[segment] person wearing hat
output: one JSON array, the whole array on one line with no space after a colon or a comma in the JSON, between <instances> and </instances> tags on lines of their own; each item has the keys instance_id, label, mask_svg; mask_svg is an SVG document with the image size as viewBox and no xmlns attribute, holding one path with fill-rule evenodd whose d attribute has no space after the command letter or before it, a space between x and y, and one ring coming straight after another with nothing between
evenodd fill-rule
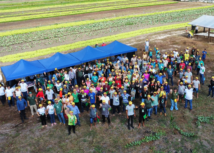
<instances>
[{"instance_id":1,"label":"person wearing hat","mask_svg":"<svg viewBox=\"0 0 214 153\"><path fill-rule=\"evenodd\" d=\"M132 80L132 84L131 82L130 86L129 90L130 88L131 100L134 100L136 95L136 87L135 80Z\"/></svg>"},{"instance_id":2,"label":"person wearing hat","mask_svg":"<svg viewBox=\"0 0 214 153\"><path fill-rule=\"evenodd\" d=\"M189 68L192 73L192 67L190 61L189 63L186 67L188 71Z\"/></svg>"},{"instance_id":3,"label":"person wearing hat","mask_svg":"<svg viewBox=\"0 0 214 153\"><path fill-rule=\"evenodd\" d=\"M135 63L137 59L135 55L133 55L132 59L131 57L131 62L134 63Z\"/></svg>"},{"instance_id":4,"label":"person wearing hat","mask_svg":"<svg viewBox=\"0 0 214 153\"><path fill-rule=\"evenodd\" d=\"M23 97L23 95L20 89L21 88L17 86L15 89L15 91L13 92L13 96L17 101L18 99L18 97L21 96Z\"/></svg>"},{"instance_id":5,"label":"person wearing hat","mask_svg":"<svg viewBox=\"0 0 214 153\"><path fill-rule=\"evenodd\" d=\"M146 39L145 44L145 51L148 52L149 48L149 41L150 40Z\"/></svg>"},{"instance_id":6,"label":"person wearing hat","mask_svg":"<svg viewBox=\"0 0 214 153\"><path fill-rule=\"evenodd\" d=\"M158 79L156 80L160 82L161 85L163 82L163 78L167 77L165 76L167 75L162 75L162 73L159 73L159 75L155 75L155 77Z\"/></svg>"},{"instance_id":7,"label":"person wearing hat","mask_svg":"<svg viewBox=\"0 0 214 153\"><path fill-rule=\"evenodd\" d=\"M11 107L11 105L15 106L13 95L13 93L15 89L16 88L10 88L10 86L7 86L6 90L5 91L5 95L6 99L8 102L9 107Z\"/></svg>"},{"instance_id":8,"label":"person wearing hat","mask_svg":"<svg viewBox=\"0 0 214 153\"><path fill-rule=\"evenodd\" d=\"M172 87L174 84L173 82L174 70L171 66L170 64L169 67L167 70L167 79L168 81L171 80Z\"/></svg>"},{"instance_id":9,"label":"person wearing hat","mask_svg":"<svg viewBox=\"0 0 214 153\"><path fill-rule=\"evenodd\" d=\"M77 119L75 115L74 116L73 111L69 111L69 110L68 108L66 112L65 110L65 113L68 117L68 135L72 134L71 133L71 128L73 128L73 133L75 133L75 127L77 123Z\"/></svg>"},{"instance_id":10,"label":"person wearing hat","mask_svg":"<svg viewBox=\"0 0 214 153\"><path fill-rule=\"evenodd\" d=\"M96 123L98 112L97 114L97 109L96 109L94 104L90 106L90 132L92 128L92 127L93 122L95 127L96 127Z\"/></svg>"},{"instance_id":11,"label":"person wearing hat","mask_svg":"<svg viewBox=\"0 0 214 153\"><path fill-rule=\"evenodd\" d=\"M46 116L49 115L51 124L52 126L55 125L56 125L54 114L55 112L54 111L54 107L51 102L52 101L48 101L48 104L46 108Z\"/></svg>"},{"instance_id":12,"label":"person wearing hat","mask_svg":"<svg viewBox=\"0 0 214 153\"><path fill-rule=\"evenodd\" d=\"M91 88L90 88L88 96L89 98L90 105L92 105L96 104L96 95Z\"/></svg>"},{"instance_id":13,"label":"person wearing hat","mask_svg":"<svg viewBox=\"0 0 214 153\"><path fill-rule=\"evenodd\" d=\"M96 86L98 81L98 75L97 77L96 72L94 72L92 78L91 79L92 83Z\"/></svg>"},{"instance_id":14,"label":"person wearing hat","mask_svg":"<svg viewBox=\"0 0 214 153\"><path fill-rule=\"evenodd\" d=\"M76 116L77 120L76 126L77 125L81 126L80 123L80 112L78 108L75 104L76 103L72 102L72 105L68 105L67 108L71 111L72 111L75 116Z\"/></svg>"},{"instance_id":15,"label":"person wearing hat","mask_svg":"<svg viewBox=\"0 0 214 153\"><path fill-rule=\"evenodd\" d=\"M28 105L30 107L32 118L34 115L34 113L33 108L37 114L37 104L38 106L37 100L35 96L35 95L32 94L32 92L29 92L29 95L27 99Z\"/></svg>"},{"instance_id":16,"label":"person wearing hat","mask_svg":"<svg viewBox=\"0 0 214 153\"><path fill-rule=\"evenodd\" d=\"M171 105L170 110L172 111L175 107L175 110L178 110L177 103L179 100L179 93L177 92L177 88L173 88L175 89L172 91L171 90L171 95L170 102L171 100Z\"/></svg>"},{"instance_id":17,"label":"person wearing hat","mask_svg":"<svg viewBox=\"0 0 214 153\"><path fill-rule=\"evenodd\" d=\"M22 78L21 83L19 83L20 87L21 87L21 91L24 99L27 100L28 94L28 86L24 81Z\"/></svg>"},{"instance_id":18,"label":"person wearing hat","mask_svg":"<svg viewBox=\"0 0 214 153\"><path fill-rule=\"evenodd\" d=\"M57 80L57 82L55 84L55 89L57 94L59 94L60 90L62 87L62 82L61 84L59 80Z\"/></svg>"},{"instance_id":19,"label":"person wearing hat","mask_svg":"<svg viewBox=\"0 0 214 153\"><path fill-rule=\"evenodd\" d=\"M54 87L51 81L49 80L48 79L47 87L48 87L53 90L53 86Z\"/></svg>"},{"instance_id":20,"label":"person wearing hat","mask_svg":"<svg viewBox=\"0 0 214 153\"><path fill-rule=\"evenodd\" d=\"M44 79L38 74L35 81L36 81L36 83L37 85L39 81L41 85L44 85Z\"/></svg>"},{"instance_id":21,"label":"person wearing hat","mask_svg":"<svg viewBox=\"0 0 214 153\"><path fill-rule=\"evenodd\" d=\"M103 87L103 91L108 93L110 89L110 86L109 86L107 81L106 81L104 86Z\"/></svg>"},{"instance_id":22,"label":"person wearing hat","mask_svg":"<svg viewBox=\"0 0 214 153\"><path fill-rule=\"evenodd\" d=\"M39 104L39 108L37 112L37 114L40 118L42 126L42 129L44 126L47 127L46 121L45 112L46 111L44 106L41 104Z\"/></svg>"},{"instance_id":23,"label":"person wearing hat","mask_svg":"<svg viewBox=\"0 0 214 153\"><path fill-rule=\"evenodd\" d=\"M54 95L55 97L53 90L49 87L47 87L47 89L45 93L46 97L47 100L52 102L53 105L54 103Z\"/></svg>"},{"instance_id":24,"label":"person wearing hat","mask_svg":"<svg viewBox=\"0 0 214 153\"><path fill-rule=\"evenodd\" d=\"M149 93L147 89L147 86L144 86L142 91L141 91L140 95L142 98L141 102L144 102L145 100L145 98L146 100Z\"/></svg>"},{"instance_id":25,"label":"person wearing hat","mask_svg":"<svg viewBox=\"0 0 214 153\"><path fill-rule=\"evenodd\" d=\"M193 90L196 94L197 99L198 97L198 92L200 89L200 80L199 82L198 77L195 77L195 80L193 80L193 88L194 88Z\"/></svg>"},{"instance_id":26,"label":"person wearing hat","mask_svg":"<svg viewBox=\"0 0 214 153\"><path fill-rule=\"evenodd\" d=\"M69 76L69 80L71 81L71 85L74 86L75 85L76 73L72 68L73 67L70 67Z\"/></svg>"},{"instance_id":27,"label":"person wearing hat","mask_svg":"<svg viewBox=\"0 0 214 153\"><path fill-rule=\"evenodd\" d=\"M204 85L205 79L205 66L201 63L200 69L199 74L200 72L200 81L202 85Z\"/></svg>"},{"instance_id":28,"label":"person wearing hat","mask_svg":"<svg viewBox=\"0 0 214 153\"><path fill-rule=\"evenodd\" d=\"M121 75L120 77L118 73L116 73L116 75L114 79L116 84L118 88L121 88L122 84L122 82Z\"/></svg>"},{"instance_id":29,"label":"person wearing hat","mask_svg":"<svg viewBox=\"0 0 214 153\"><path fill-rule=\"evenodd\" d=\"M3 87L0 83L0 99L2 103L3 107L5 105L6 99L5 94L5 90L4 85Z\"/></svg>"},{"instance_id":30,"label":"person wearing hat","mask_svg":"<svg viewBox=\"0 0 214 153\"><path fill-rule=\"evenodd\" d=\"M129 101L128 105L126 107L126 113L128 124L128 128L130 131L130 125L134 130L133 122L133 118L136 117L135 109L135 105L131 102L133 101ZM130 124L131 121L131 126Z\"/></svg>"},{"instance_id":31,"label":"person wearing hat","mask_svg":"<svg viewBox=\"0 0 214 153\"><path fill-rule=\"evenodd\" d=\"M27 120L28 118L26 116L25 110L27 107L27 101L20 96L19 95L17 102L17 108L20 114L20 117L22 121L22 123L24 123L24 119Z\"/></svg>"},{"instance_id":32,"label":"person wearing hat","mask_svg":"<svg viewBox=\"0 0 214 153\"><path fill-rule=\"evenodd\" d=\"M152 109L153 109L152 102L155 100L153 99L152 99L150 95L147 95L147 99L144 100L145 105L147 109L148 114L148 118L151 119Z\"/></svg>"},{"instance_id":33,"label":"person wearing hat","mask_svg":"<svg viewBox=\"0 0 214 153\"><path fill-rule=\"evenodd\" d=\"M42 103L45 98L44 95L42 88L39 88L39 92L37 93L36 97L40 99L40 100Z\"/></svg>"},{"instance_id":34,"label":"person wearing hat","mask_svg":"<svg viewBox=\"0 0 214 153\"><path fill-rule=\"evenodd\" d=\"M160 62L161 55L159 50L158 52L157 50L156 57L157 62Z\"/></svg>"},{"instance_id":35,"label":"person wearing hat","mask_svg":"<svg viewBox=\"0 0 214 153\"><path fill-rule=\"evenodd\" d=\"M164 90L166 93L166 100L168 97L168 95L170 91L170 85L169 87L168 82L165 82L163 86Z\"/></svg>"},{"instance_id":36,"label":"person wearing hat","mask_svg":"<svg viewBox=\"0 0 214 153\"><path fill-rule=\"evenodd\" d=\"M117 108L118 114L121 114L120 111L120 106L121 98L117 93L116 91L115 91L112 96L113 100L112 98L113 102L112 101L113 110L113 116L115 116L115 112Z\"/></svg>"},{"instance_id":37,"label":"person wearing hat","mask_svg":"<svg viewBox=\"0 0 214 153\"><path fill-rule=\"evenodd\" d=\"M84 90L81 90L78 96L78 97L80 101L79 102L81 106L82 107L78 110L82 110L81 111L82 114L84 112L84 108L86 108L87 113L89 111L89 107L88 102L89 97L85 92L84 94Z\"/></svg>"},{"instance_id":38,"label":"person wearing hat","mask_svg":"<svg viewBox=\"0 0 214 153\"><path fill-rule=\"evenodd\" d=\"M189 101L190 108L190 112L192 110L192 106L193 94L193 88L191 88L191 85L188 85L188 88L185 89L185 107L183 108L187 108L188 103Z\"/></svg>"},{"instance_id":39,"label":"person wearing hat","mask_svg":"<svg viewBox=\"0 0 214 153\"><path fill-rule=\"evenodd\" d=\"M77 82L79 86L81 85L84 80L84 70L83 69L79 67L76 72L77 76Z\"/></svg>"},{"instance_id":40,"label":"person wearing hat","mask_svg":"<svg viewBox=\"0 0 214 153\"><path fill-rule=\"evenodd\" d=\"M160 115L162 115L162 109L164 113L164 116L166 116L166 111L167 101L166 96L164 93L159 99L159 105L160 111Z\"/></svg>"},{"instance_id":41,"label":"person wearing hat","mask_svg":"<svg viewBox=\"0 0 214 153\"><path fill-rule=\"evenodd\" d=\"M101 103L99 108L101 108L102 116L103 124L105 123L105 119L106 117L108 121L108 125L110 125L110 116L109 111L111 108L111 106L104 100L102 100L102 105Z\"/></svg>"},{"instance_id":42,"label":"person wearing hat","mask_svg":"<svg viewBox=\"0 0 214 153\"><path fill-rule=\"evenodd\" d=\"M210 82L209 86L208 84L209 90L209 92L207 97L209 97L211 93L212 90L212 98L214 95L214 76L212 76Z\"/></svg>"},{"instance_id":43,"label":"person wearing hat","mask_svg":"<svg viewBox=\"0 0 214 153\"><path fill-rule=\"evenodd\" d=\"M158 67L160 72L163 73L164 67L164 65L161 59L159 63L158 62Z\"/></svg>"},{"instance_id":44,"label":"person wearing hat","mask_svg":"<svg viewBox=\"0 0 214 153\"><path fill-rule=\"evenodd\" d=\"M202 52L202 60L205 61L206 59L207 52L205 48Z\"/></svg>"},{"instance_id":45,"label":"person wearing hat","mask_svg":"<svg viewBox=\"0 0 214 153\"><path fill-rule=\"evenodd\" d=\"M198 63L197 70L197 76L199 74L201 66L202 64L204 67L204 63L202 59L201 58L200 56Z\"/></svg>"},{"instance_id":46,"label":"person wearing hat","mask_svg":"<svg viewBox=\"0 0 214 153\"><path fill-rule=\"evenodd\" d=\"M105 103L110 105L110 100L109 95L108 97L106 91L105 93L104 91L103 96L99 96L99 99L103 101L104 99Z\"/></svg>"},{"instance_id":47,"label":"person wearing hat","mask_svg":"<svg viewBox=\"0 0 214 153\"><path fill-rule=\"evenodd\" d=\"M128 104L130 95L126 92L126 91L125 89L121 95L123 104L123 112L125 112L125 109Z\"/></svg>"},{"instance_id":48,"label":"person wearing hat","mask_svg":"<svg viewBox=\"0 0 214 153\"><path fill-rule=\"evenodd\" d=\"M58 116L59 122L60 120L60 125L62 122L65 126L65 120L63 112L63 106L62 102L59 102L58 99L55 99L54 110L55 116Z\"/></svg>"},{"instance_id":49,"label":"person wearing hat","mask_svg":"<svg viewBox=\"0 0 214 153\"><path fill-rule=\"evenodd\" d=\"M185 69L185 64L183 60L182 60L180 64L179 63L179 68L183 70L184 73Z\"/></svg>"},{"instance_id":50,"label":"person wearing hat","mask_svg":"<svg viewBox=\"0 0 214 153\"><path fill-rule=\"evenodd\" d=\"M112 86L109 91L108 94L109 92L110 103L111 107L113 103L113 96L115 92L115 90L113 86Z\"/></svg>"},{"instance_id":51,"label":"person wearing hat","mask_svg":"<svg viewBox=\"0 0 214 153\"><path fill-rule=\"evenodd\" d=\"M151 115L153 111L154 108L155 113L153 114L157 115L157 110L159 102L158 103L159 95L156 91L155 91L151 97L153 99L152 104L152 108Z\"/></svg>"},{"instance_id":52,"label":"person wearing hat","mask_svg":"<svg viewBox=\"0 0 214 153\"><path fill-rule=\"evenodd\" d=\"M193 75L191 71L189 70L191 69L187 69L187 72L184 73L185 76L187 76L187 82L190 83L191 83L193 79Z\"/></svg>"},{"instance_id":53,"label":"person wearing hat","mask_svg":"<svg viewBox=\"0 0 214 153\"><path fill-rule=\"evenodd\" d=\"M138 130L140 127L142 122L142 126L144 127L144 123L146 118L147 118L148 114L147 109L145 106L145 104L146 103L142 102L139 107L139 119Z\"/></svg>"}]
</instances>

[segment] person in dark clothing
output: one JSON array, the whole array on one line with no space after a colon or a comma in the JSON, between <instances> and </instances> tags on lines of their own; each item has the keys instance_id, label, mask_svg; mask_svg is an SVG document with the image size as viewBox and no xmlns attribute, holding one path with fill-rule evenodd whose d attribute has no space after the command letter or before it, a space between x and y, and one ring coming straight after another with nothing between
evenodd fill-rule
<instances>
[{"instance_id":1,"label":"person in dark clothing","mask_svg":"<svg viewBox=\"0 0 214 153\"><path fill-rule=\"evenodd\" d=\"M212 90L212 98L214 95L214 76L212 76L212 79L210 81L210 85L208 85L209 89L208 97L209 96L210 96Z\"/></svg>"},{"instance_id":2,"label":"person in dark clothing","mask_svg":"<svg viewBox=\"0 0 214 153\"><path fill-rule=\"evenodd\" d=\"M88 96L85 92L84 94L84 89L83 91L82 89L80 94L78 94L79 101L79 105L81 105L81 112L83 113L84 112L84 108L86 108L87 113L89 110L89 104L87 104L88 102L89 97Z\"/></svg>"},{"instance_id":3,"label":"person in dark clothing","mask_svg":"<svg viewBox=\"0 0 214 153\"><path fill-rule=\"evenodd\" d=\"M27 107L28 106L27 101L20 96L19 95L17 102L17 108L20 114L20 117L22 121L22 123L24 123L24 119L27 120L28 118L26 116L25 110Z\"/></svg>"},{"instance_id":4,"label":"person in dark clothing","mask_svg":"<svg viewBox=\"0 0 214 153\"><path fill-rule=\"evenodd\" d=\"M146 100L149 93L146 86L144 86L144 89L141 94L142 100L143 103L145 100L145 98Z\"/></svg>"},{"instance_id":5,"label":"person in dark clothing","mask_svg":"<svg viewBox=\"0 0 214 153\"><path fill-rule=\"evenodd\" d=\"M143 121L142 125L144 128L144 123L146 118L147 118L148 113L147 112L147 108L145 107L145 103L141 103L139 107L139 123L138 128L140 128L141 124L142 120Z\"/></svg>"},{"instance_id":6,"label":"person in dark clothing","mask_svg":"<svg viewBox=\"0 0 214 153\"><path fill-rule=\"evenodd\" d=\"M162 95L159 99L160 115L162 115L162 108L164 112L165 117L166 115L166 108L167 102L165 94L162 94Z\"/></svg>"}]
</instances>

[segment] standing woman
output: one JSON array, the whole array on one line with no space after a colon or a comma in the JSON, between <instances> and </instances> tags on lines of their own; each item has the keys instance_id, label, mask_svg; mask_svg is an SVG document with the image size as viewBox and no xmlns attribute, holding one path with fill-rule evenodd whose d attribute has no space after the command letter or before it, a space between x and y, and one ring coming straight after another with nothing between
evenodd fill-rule
<instances>
[{"instance_id":1,"label":"standing woman","mask_svg":"<svg viewBox=\"0 0 214 153\"><path fill-rule=\"evenodd\" d=\"M39 109L37 110L37 114L40 118L41 119L42 129L44 126L47 127L45 113L45 107L42 106L42 104L39 104Z\"/></svg>"},{"instance_id":2,"label":"standing woman","mask_svg":"<svg viewBox=\"0 0 214 153\"><path fill-rule=\"evenodd\" d=\"M56 125L54 113L54 107L51 103L51 101L48 101L48 105L46 109L46 117L48 113L50 117L50 120L52 127L54 123L55 126Z\"/></svg>"},{"instance_id":3,"label":"standing woman","mask_svg":"<svg viewBox=\"0 0 214 153\"><path fill-rule=\"evenodd\" d=\"M71 128L73 128L73 133L75 133L75 126L77 122L77 119L75 115L73 115L73 111L70 111L68 114L68 110L69 110L68 108L66 112L65 110L65 112L68 117L68 135L72 134L71 133Z\"/></svg>"},{"instance_id":4,"label":"standing woman","mask_svg":"<svg viewBox=\"0 0 214 153\"><path fill-rule=\"evenodd\" d=\"M138 130L140 128L141 124L142 120L143 121L142 125L144 128L144 123L146 118L147 118L148 113L147 112L147 108L145 107L145 103L141 103L139 109L139 121Z\"/></svg>"},{"instance_id":5,"label":"standing woman","mask_svg":"<svg viewBox=\"0 0 214 153\"><path fill-rule=\"evenodd\" d=\"M6 101L5 94L5 89L0 83L0 99L2 103L3 107L4 106Z\"/></svg>"}]
</instances>

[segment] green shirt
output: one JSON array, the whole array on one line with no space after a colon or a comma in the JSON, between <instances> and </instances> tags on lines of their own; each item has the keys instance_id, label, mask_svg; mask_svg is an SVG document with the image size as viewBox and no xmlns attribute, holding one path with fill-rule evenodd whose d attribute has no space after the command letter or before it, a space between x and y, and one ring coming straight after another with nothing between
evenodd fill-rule
<instances>
[{"instance_id":1,"label":"green shirt","mask_svg":"<svg viewBox=\"0 0 214 153\"><path fill-rule=\"evenodd\" d=\"M100 68L102 64L103 63L97 63L98 68Z\"/></svg>"},{"instance_id":2,"label":"green shirt","mask_svg":"<svg viewBox=\"0 0 214 153\"><path fill-rule=\"evenodd\" d=\"M148 109L152 107L152 100L150 99L151 100L145 99L144 102L147 109L148 107Z\"/></svg>"},{"instance_id":3,"label":"green shirt","mask_svg":"<svg viewBox=\"0 0 214 153\"><path fill-rule=\"evenodd\" d=\"M53 89L53 84L47 84L47 88L48 87L51 89Z\"/></svg>"},{"instance_id":4,"label":"green shirt","mask_svg":"<svg viewBox=\"0 0 214 153\"><path fill-rule=\"evenodd\" d=\"M173 100L178 99L178 92L176 93L173 92L172 94L172 98L171 99Z\"/></svg>"},{"instance_id":5,"label":"green shirt","mask_svg":"<svg viewBox=\"0 0 214 153\"><path fill-rule=\"evenodd\" d=\"M31 96L33 97L28 96L27 101L29 101L30 106L31 105L35 105L36 103L35 99L37 98L33 95Z\"/></svg>"},{"instance_id":6,"label":"green shirt","mask_svg":"<svg viewBox=\"0 0 214 153\"><path fill-rule=\"evenodd\" d=\"M72 116L69 114L67 114L68 118L68 125L75 125L75 123L76 119L77 119L75 115L72 115Z\"/></svg>"},{"instance_id":7,"label":"green shirt","mask_svg":"<svg viewBox=\"0 0 214 153\"><path fill-rule=\"evenodd\" d=\"M62 103L60 102L59 101L57 105L55 102L54 107L56 111L56 114L60 114L62 110Z\"/></svg>"},{"instance_id":8,"label":"green shirt","mask_svg":"<svg viewBox=\"0 0 214 153\"><path fill-rule=\"evenodd\" d=\"M73 99L74 97L74 102L77 103L79 102L78 93L74 94L75 93L72 93Z\"/></svg>"},{"instance_id":9,"label":"green shirt","mask_svg":"<svg viewBox=\"0 0 214 153\"><path fill-rule=\"evenodd\" d=\"M43 86L44 85L44 81L43 78L37 78L36 81L36 83L40 82Z\"/></svg>"}]
</instances>

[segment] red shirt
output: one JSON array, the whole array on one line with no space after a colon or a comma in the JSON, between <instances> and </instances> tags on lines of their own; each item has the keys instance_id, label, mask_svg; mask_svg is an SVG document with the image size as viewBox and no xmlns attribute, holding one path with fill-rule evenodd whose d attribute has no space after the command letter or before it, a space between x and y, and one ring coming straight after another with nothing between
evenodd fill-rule
<instances>
[{"instance_id":1,"label":"red shirt","mask_svg":"<svg viewBox=\"0 0 214 153\"><path fill-rule=\"evenodd\" d=\"M43 91L39 91L36 96L37 97L39 97L44 98L44 94Z\"/></svg>"},{"instance_id":2,"label":"red shirt","mask_svg":"<svg viewBox=\"0 0 214 153\"><path fill-rule=\"evenodd\" d=\"M180 67L183 69L185 69L185 63L180 63Z\"/></svg>"},{"instance_id":3,"label":"red shirt","mask_svg":"<svg viewBox=\"0 0 214 153\"><path fill-rule=\"evenodd\" d=\"M118 79L116 75L115 77L115 82L117 86L117 87L121 88L122 84L121 86L121 78Z\"/></svg>"},{"instance_id":4,"label":"red shirt","mask_svg":"<svg viewBox=\"0 0 214 153\"><path fill-rule=\"evenodd\" d=\"M106 44L104 43L100 46L106 46Z\"/></svg>"},{"instance_id":5,"label":"red shirt","mask_svg":"<svg viewBox=\"0 0 214 153\"><path fill-rule=\"evenodd\" d=\"M104 85L103 88L104 93L105 92L109 91L110 87L109 85Z\"/></svg>"},{"instance_id":6,"label":"red shirt","mask_svg":"<svg viewBox=\"0 0 214 153\"><path fill-rule=\"evenodd\" d=\"M105 77L101 77L100 80L101 78L102 83L105 83L106 79Z\"/></svg>"}]
</instances>

